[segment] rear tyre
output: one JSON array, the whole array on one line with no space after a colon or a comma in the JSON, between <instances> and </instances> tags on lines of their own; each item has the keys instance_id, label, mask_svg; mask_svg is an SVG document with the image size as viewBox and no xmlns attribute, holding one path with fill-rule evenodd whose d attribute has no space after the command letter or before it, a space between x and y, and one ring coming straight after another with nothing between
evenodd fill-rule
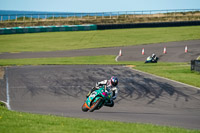
<instances>
[{"instance_id":1,"label":"rear tyre","mask_svg":"<svg viewBox=\"0 0 200 133\"><path fill-rule=\"evenodd\" d=\"M82 106L82 111L84 112L86 112L90 109L86 108L86 107L85 103L86 104L85 102Z\"/></svg>"},{"instance_id":2,"label":"rear tyre","mask_svg":"<svg viewBox=\"0 0 200 133\"><path fill-rule=\"evenodd\" d=\"M98 108L99 110L98 106L102 101L104 99L100 98L94 103L92 104L94 105L92 105L90 110L88 111L92 112L96 109Z\"/></svg>"}]
</instances>

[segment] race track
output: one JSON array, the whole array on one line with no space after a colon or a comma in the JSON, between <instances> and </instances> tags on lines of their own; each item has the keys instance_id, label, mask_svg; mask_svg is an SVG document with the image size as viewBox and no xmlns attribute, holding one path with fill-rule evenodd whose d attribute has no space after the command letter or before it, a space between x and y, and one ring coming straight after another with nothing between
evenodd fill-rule
<instances>
[{"instance_id":1,"label":"race track","mask_svg":"<svg viewBox=\"0 0 200 133\"><path fill-rule=\"evenodd\" d=\"M4 77L0 77L0 100L7 102L10 106L11 110L43 114L52 114L61 116L87 118L105 120L110 120L128 122L151 123L161 125L173 126L194 129L200 129L200 88L193 87L140 72L137 71L124 66L98 65L49 65L44 66L18 66L6 67ZM122 56L117 60L122 61L127 61L131 60L136 61L144 61L146 57L155 52L160 58L160 61L175 62L190 62L191 59L197 58L200 54L200 40L192 40L190 41L174 42L146 45L122 47L108 48L92 49L65 51L47 52L41 52L33 53L29 52L15 53L4 53L0 54L0 59L19 58L31 58L54 57L70 57L81 56L104 55L117 55L120 49L122 49ZM81 107L89 90L99 81L110 78L112 74L119 78L119 86L120 90L118 99L115 101L115 105L113 108L105 107L92 113L88 112L82 112ZM164 45L167 47L167 54L162 54ZM187 44L188 48L188 53L184 53L184 49ZM145 55L140 54L143 47L145 50Z\"/></svg>"},{"instance_id":2,"label":"race track","mask_svg":"<svg viewBox=\"0 0 200 133\"><path fill-rule=\"evenodd\" d=\"M109 120L129 122L151 123L161 125L175 126L180 127L196 129L200 129L200 91L196 88L191 87L167 80L138 72L127 67L121 66L79 65L65 65L61 66L29 66L9 67L6 72L7 80L9 87L9 94L10 106L12 110L44 114L51 114L63 116ZM81 106L85 100L85 96L90 89L94 86L97 81L109 78L111 74L119 77L119 87L120 89L119 96L113 108L104 107L98 111L92 113L88 112L81 112Z\"/></svg>"},{"instance_id":3,"label":"race track","mask_svg":"<svg viewBox=\"0 0 200 133\"><path fill-rule=\"evenodd\" d=\"M59 57L68 57L87 56L110 55L118 55L120 48L122 51L122 55L124 55L119 58L119 61L145 61L148 56L152 55L152 53L154 53L159 57L159 61L166 62L190 62L191 59L196 59L199 55L200 57L200 40L191 40L187 41L162 43L161 43L146 45L129 46L123 47L100 48L87 49L75 50L62 51L44 52L31 52L11 53L1 53L0 55L0 59L7 59L28 58L38 58ZM165 46L168 54L163 54L163 50ZM184 53L185 47L186 45L188 48L188 53ZM143 55L141 54L144 47L145 54Z\"/></svg>"}]
</instances>

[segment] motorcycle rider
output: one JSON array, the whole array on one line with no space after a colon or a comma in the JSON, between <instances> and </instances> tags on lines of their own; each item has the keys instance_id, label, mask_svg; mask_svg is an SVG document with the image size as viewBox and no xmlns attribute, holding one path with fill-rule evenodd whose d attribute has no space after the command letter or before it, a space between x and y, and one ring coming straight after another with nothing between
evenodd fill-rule
<instances>
[{"instance_id":1,"label":"motorcycle rider","mask_svg":"<svg viewBox=\"0 0 200 133\"><path fill-rule=\"evenodd\" d=\"M152 61L156 61L157 56L156 58L156 54L153 53L152 56Z\"/></svg>"},{"instance_id":2,"label":"motorcycle rider","mask_svg":"<svg viewBox=\"0 0 200 133\"><path fill-rule=\"evenodd\" d=\"M147 57L147 59L145 63L150 63L148 62L157 63L157 59L159 59L155 56L157 55L153 53L152 56Z\"/></svg>"},{"instance_id":3,"label":"motorcycle rider","mask_svg":"<svg viewBox=\"0 0 200 133\"><path fill-rule=\"evenodd\" d=\"M86 97L88 98L91 93L96 90L97 90L104 85L106 85L107 91L110 93L112 93L112 96L108 102L104 103L105 106L112 107L114 106L114 101L117 97L119 88L118 88L117 84L118 86L118 79L116 77L112 76L111 79L107 80L104 80L96 83L96 86L88 93Z\"/></svg>"}]
</instances>

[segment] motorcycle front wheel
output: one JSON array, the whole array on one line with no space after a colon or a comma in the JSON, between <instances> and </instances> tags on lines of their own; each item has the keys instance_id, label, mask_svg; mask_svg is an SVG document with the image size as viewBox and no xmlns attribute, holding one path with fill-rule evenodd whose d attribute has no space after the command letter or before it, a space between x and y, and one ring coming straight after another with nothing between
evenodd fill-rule
<instances>
[{"instance_id":1,"label":"motorcycle front wheel","mask_svg":"<svg viewBox=\"0 0 200 133\"><path fill-rule=\"evenodd\" d=\"M83 112L87 112L89 110L86 106L85 104L86 104L85 102L82 106L82 110Z\"/></svg>"},{"instance_id":2,"label":"motorcycle front wheel","mask_svg":"<svg viewBox=\"0 0 200 133\"><path fill-rule=\"evenodd\" d=\"M96 109L98 108L99 109L98 107L100 103L101 103L103 99L101 98L100 98L95 102L93 103L89 111L92 112Z\"/></svg>"}]
</instances>

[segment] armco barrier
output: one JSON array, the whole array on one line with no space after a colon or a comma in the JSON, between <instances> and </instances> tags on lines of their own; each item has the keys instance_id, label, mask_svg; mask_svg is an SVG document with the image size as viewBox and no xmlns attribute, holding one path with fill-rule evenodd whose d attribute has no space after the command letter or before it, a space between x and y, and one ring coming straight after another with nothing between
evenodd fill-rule
<instances>
[{"instance_id":1,"label":"armco barrier","mask_svg":"<svg viewBox=\"0 0 200 133\"><path fill-rule=\"evenodd\" d=\"M165 27L182 26L189 26L200 25L200 21L183 21L179 22L164 22L146 23L142 23L124 24L114 24L96 25L92 24L88 25L70 25L52 26L40 26L22 27L2 28L0 28L0 34L7 34L24 33L30 33L43 32L47 32L64 31L80 31L93 30L97 30L114 29L132 28L137 28L154 27Z\"/></svg>"},{"instance_id":2,"label":"armco barrier","mask_svg":"<svg viewBox=\"0 0 200 133\"><path fill-rule=\"evenodd\" d=\"M191 69L192 71L196 71L200 72L200 60L191 60Z\"/></svg>"},{"instance_id":3,"label":"armco barrier","mask_svg":"<svg viewBox=\"0 0 200 133\"><path fill-rule=\"evenodd\" d=\"M93 30L97 30L97 26L92 24L90 25L69 25L53 26L38 26L22 27L18 27L4 28L0 28L0 34L12 34L25 33L29 33L46 32L50 32L67 31L82 31Z\"/></svg>"},{"instance_id":4,"label":"armco barrier","mask_svg":"<svg viewBox=\"0 0 200 133\"><path fill-rule=\"evenodd\" d=\"M181 21L179 22L163 22L147 23L141 23L125 24L109 24L101 25L97 25L97 30L113 29L117 29L130 28L147 28L151 27L149 28L154 27L171 27L175 26L173 27L178 26L191 26L200 25L200 21Z\"/></svg>"}]
</instances>

